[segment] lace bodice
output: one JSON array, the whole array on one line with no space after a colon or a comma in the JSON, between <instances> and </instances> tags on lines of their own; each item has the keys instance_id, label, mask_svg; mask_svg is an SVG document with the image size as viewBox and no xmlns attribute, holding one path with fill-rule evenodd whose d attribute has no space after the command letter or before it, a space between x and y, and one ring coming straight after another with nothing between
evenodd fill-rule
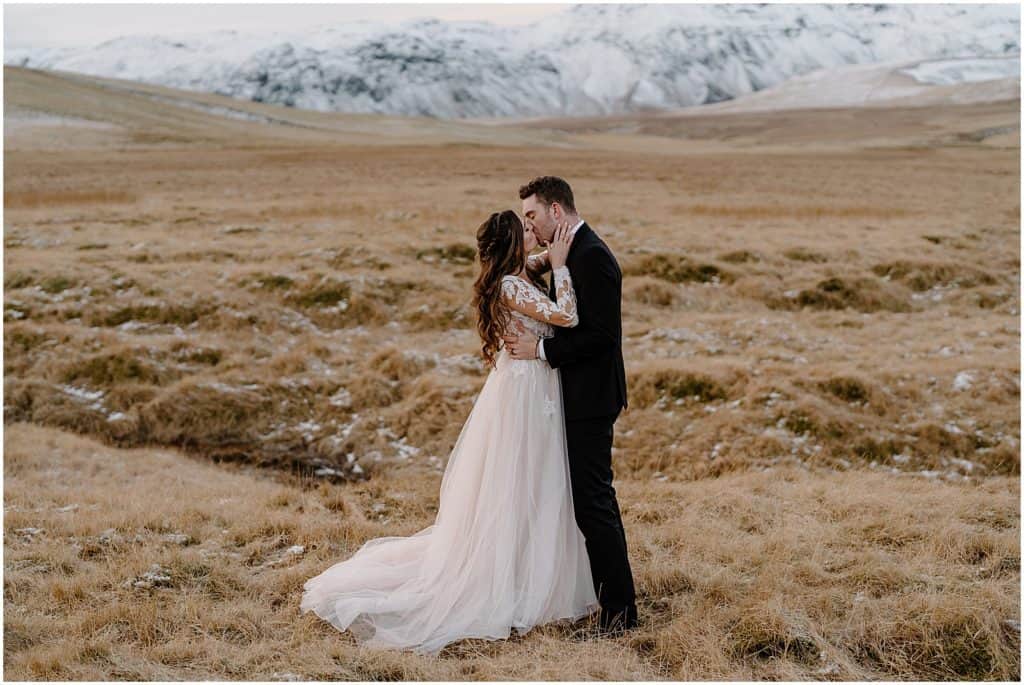
<instances>
[{"instance_id":1,"label":"lace bodice","mask_svg":"<svg viewBox=\"0 0 1024 685\"><path fill-rule=\"evenodd\" d=\"M511 310L511 331L506 331L506 333L517 333L515 322L519 322L526 330L531 332L539 338L547 338L553 336L553 328L550 324L536 320L516 310Z\"/></svg>"},{"instance_id":2,"label":"lace bodice","mask_svg":"<svg viewBox=\"0 0 1024 685\"><path fill-rule=\"evenodd\" d=\"M578 318L575 294L568 268L563 266L554 270L553 274L556 290L556 301L552 302L548 296L528 280L512 275L504 276L500 287L503 300L511 310L513 332L517 321L522 323L526 329L539 337L552 337L554 326L572 327L578 325Z\"/></svg>"}]
</instances>

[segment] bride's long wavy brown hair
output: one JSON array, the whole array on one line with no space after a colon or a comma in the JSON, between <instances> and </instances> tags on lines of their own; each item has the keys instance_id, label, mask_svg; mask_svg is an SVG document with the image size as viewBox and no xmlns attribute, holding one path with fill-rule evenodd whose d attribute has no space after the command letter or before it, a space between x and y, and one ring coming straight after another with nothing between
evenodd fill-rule
<instances>
[{"instance_id":1,"label":"bride's long wavy brown hair","mask_svg":"<svg viewBox=\"0 0 1024 685\"><path fill-rule=\"evenodd\" d=\"M525 261L522 222L512 209L491 215L477 230L477 252L480 263L480 272L474 284L474 293L472 304L477 314L477 329L482 342L481 355L488 365L495 367L495 357L502 341L501 337L510 317L510 313L500 298L501 278L506 275L519 273L523 269Z\"/></svg>"}]
</instances>

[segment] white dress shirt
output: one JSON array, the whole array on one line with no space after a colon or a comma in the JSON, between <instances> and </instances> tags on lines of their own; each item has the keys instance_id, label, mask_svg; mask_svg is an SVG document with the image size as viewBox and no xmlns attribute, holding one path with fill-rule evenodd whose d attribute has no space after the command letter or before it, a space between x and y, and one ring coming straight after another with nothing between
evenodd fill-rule
<instances>
[{"instance_id":1,"label":"white dress shirt","mask_svg":"<svg viewBox=\"0 0 1024 685\"><path fill-rule=\"evenodd\" d=\"M545 356L543 342L543 338L538 341L537 349L538 357L542 360L547 361ZM579 228L584 222L583 218L570 230L570 238L574 237L575 234Z\"/></svg>"}]
</instances>

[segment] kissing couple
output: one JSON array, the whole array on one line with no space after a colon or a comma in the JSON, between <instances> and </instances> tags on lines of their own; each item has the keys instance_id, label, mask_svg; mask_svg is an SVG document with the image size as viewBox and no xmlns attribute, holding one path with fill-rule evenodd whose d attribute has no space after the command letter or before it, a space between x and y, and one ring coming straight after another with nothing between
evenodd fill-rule
<instances>
[{"instance_id":1,"label":"kissing couple","mask_svg":"<svg viewBox=\"0 0 1024 685\"><path fill-rule=\"evenodd\" d=\"M620 512L612 482L611 454L614 422L627 403L621 340L621 271L608 245L578 214L571 188L561 177L541 176L521 187L522 219L513 209L492 214L476 231L480 271L472 293L483 357L491 369L452 450L441 482L438 514L433 524L408 537L384 537L368 540L351 556L305 582L300 612L312 612L369 647L400 649L436 656L447 644L464 638L503 639L555 620L583 618L596 612L599 633L615 636L638 625L635 592ZM547 249L531 255L540 244Z\"/></svg>"}]
</instances>

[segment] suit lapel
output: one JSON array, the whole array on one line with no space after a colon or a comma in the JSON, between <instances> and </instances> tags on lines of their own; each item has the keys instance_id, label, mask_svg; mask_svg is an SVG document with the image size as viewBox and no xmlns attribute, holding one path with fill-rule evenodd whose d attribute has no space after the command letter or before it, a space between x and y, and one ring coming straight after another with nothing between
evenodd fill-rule
<instances>
[{"instance_id":1,"label":"suit lapel","mask_svg":"<svg viewBox=\"0 0 1024 685\"><path fill-rule=\"evenodd\" d=\"M577 231L573 238L567 257L567 263L571 259L579 244L590 237L593 233L593 232L585 221Z\"/></svg>"}]
</instances>

